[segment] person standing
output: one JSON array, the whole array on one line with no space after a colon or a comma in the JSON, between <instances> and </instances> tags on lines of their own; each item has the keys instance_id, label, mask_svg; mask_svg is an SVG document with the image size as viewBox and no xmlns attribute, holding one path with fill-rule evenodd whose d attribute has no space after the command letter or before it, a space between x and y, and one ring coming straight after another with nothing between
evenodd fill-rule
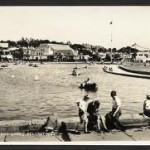
<instances>
[{"instance_id":1,"label":"person standing","mask_svg":"<svg viewBox=\"0 0 150 150\"><path fill-rule=\"evenodd\" d=\"M149 118L150 116L150 95L147 95L146 100L144 102L143 107L143 111L144 115L148 116Z\"/></svg>"},{"instance_id":2,"label":"person standing","mask_svg":"<svg viewBox=\"0 0 150 150\"><path fill-rule=\"evenodd\" d=\"M88 130L87 125L88 127L88 119L87 110L88 102L90 98L89 99L88 95L85 95L83 99L77 102L77 105L79 109L79 113L80 123L84 123L84 132L86 133L90 133Z\"/></svg>"}]
</instances>

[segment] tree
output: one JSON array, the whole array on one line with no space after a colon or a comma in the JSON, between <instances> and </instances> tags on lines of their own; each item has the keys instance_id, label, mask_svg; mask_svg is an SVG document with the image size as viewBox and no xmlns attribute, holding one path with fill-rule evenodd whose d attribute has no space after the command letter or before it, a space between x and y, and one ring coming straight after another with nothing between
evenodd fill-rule
<instances>
[{"instance_id":1,"label":"tree","mask_svg":"<svg viewBox=\"0 0 150 150\"><path fill-rule=\"evenodd\" d=\"M105 59L107 61L111 61L111 57L110 54L107 53Z\"/></svg>"}]
</instances>

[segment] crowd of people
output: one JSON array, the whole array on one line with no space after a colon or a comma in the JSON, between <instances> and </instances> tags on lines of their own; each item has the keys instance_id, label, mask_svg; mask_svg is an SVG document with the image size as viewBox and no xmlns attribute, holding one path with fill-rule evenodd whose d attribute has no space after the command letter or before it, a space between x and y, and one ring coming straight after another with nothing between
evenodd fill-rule
<instances>
[{"instance_id":1,"label":"crowd of people","mask_svg":"<svg viewBox=\"0 0 150 150\"><path fill-rule=\"evenodd\" d=\"M86 133L90 133L91 130L97 130L97 132L101 132L101 123L103 123L104 128L107 132L108 131L110 130L106 127L101 118L100 109L100 101L97 99L93 99L93 100L87 95L85 95L82 99L77 102L78 110L79 108L79 113L80 123L83 123L84 125L84 132ZM105 117L109 122L110 125L119 130L123 131L127 130L126 129L123 125L119 120L119 118L121 115L122 114L121 109L121 101L119 97L117 96L117 92L115 91L111 91L110 95L112 99L112 110L108 113L107 113ZM150 117L150 95L147 95L146 99L144 102L143 107L143 111L142 115L144 115L148 117Z\"/></svg>"}]
</instances>

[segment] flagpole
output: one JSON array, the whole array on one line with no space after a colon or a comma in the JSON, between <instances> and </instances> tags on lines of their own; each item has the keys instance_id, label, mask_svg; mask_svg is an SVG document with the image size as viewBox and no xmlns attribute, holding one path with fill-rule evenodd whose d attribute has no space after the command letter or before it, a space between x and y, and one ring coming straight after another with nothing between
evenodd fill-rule
<instances>
[{"instance_id":1,"label":"flagpole","mask_svg":"<svg viewBox=\"0 0 150 150\"><path fill-rule=\"evenodd\" d=\"M111 64L112 62L112 44L113 40L112 33L112 26L113 22L112 21L110 22L111 28L111 40L110 38L111 42Z\"/></svg>"}]
</instances>

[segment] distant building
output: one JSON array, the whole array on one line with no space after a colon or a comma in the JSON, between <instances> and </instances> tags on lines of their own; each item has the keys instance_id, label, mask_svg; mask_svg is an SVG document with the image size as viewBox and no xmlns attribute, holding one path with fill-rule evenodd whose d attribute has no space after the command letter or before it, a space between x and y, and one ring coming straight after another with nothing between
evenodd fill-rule
<instances>
[{"instance_id":1,"label":"distant building","mask_svg":"<svg viewBox=\"0 0 150 150\"><path fill-rule=\"evenodd\" d=\"M91 56L87 55L80 54L76 60L83 61L88 61L90 57Z\"/></svg>"},{"instance_id":2,"label":"distant building","mask_svg":"<svg viewBox=\"0 0 150 150\"><path fill-rule=\"evenodd\" d=\"M135 43L136 44L134 44L131 46L139 51L136 53L135 60L137 62L142 62L140 63L147 62L145 63L149 62L150 64L150 48L146 48Z\"/></svg>"},{"instance_id":3,"label":"distant building","mask_svg":"<svg viewBox=\"0 0 150 150\"><path fill-rule=\"evenodd\" d=\"M18 51L20 49L16 47L9 47L11 48L3 49L1 51L1 60L13 60L13 54L16 52L14 51Z\"/></svg>"},{"instance_id":4,"label":"distant building","mask_svg":"<svg viewBox=\"0 0 150 150\"><path fill-rule=\"evenodd\" d=\"M40 44L39 48L38 46L34 51L31 51L31 54L29 58L31 60L57 60L55 61L60 60L73 60L78 54L68 45L52 44Z\"/></svg>"},{"instance_id":5,"label":"distant building","mask_svg":"<svg viewBox=\"0 0 150 150\"><path fill-rule=\"evenodd\" d=\"M136 58L136 62L150 62L150 51L139 51L138 53L137 51Z\"/></svg>"},{"instance_id":6,"label":"distant building","mask_svg":"<svg viewBox=\"0 0 150 150\"><path fill-rule=\"evenodd\" d=\"M0 49L6 49L10 46L9 45L8 43L4 43L0 42Z\"/></svg>"},{"instance_id":7,"label":"distant building","mask_svg":"<svg viewBox=\"0 0 150 150\"><path fill-rule=\"evenodd\" d=\"M32 54L34 50L35 52L35 48L33 47L27 47L29 48L25 47L22 47L23 51L23 59L25 60L29 60L29 59Z\"/></svg>"}]
</instances>

